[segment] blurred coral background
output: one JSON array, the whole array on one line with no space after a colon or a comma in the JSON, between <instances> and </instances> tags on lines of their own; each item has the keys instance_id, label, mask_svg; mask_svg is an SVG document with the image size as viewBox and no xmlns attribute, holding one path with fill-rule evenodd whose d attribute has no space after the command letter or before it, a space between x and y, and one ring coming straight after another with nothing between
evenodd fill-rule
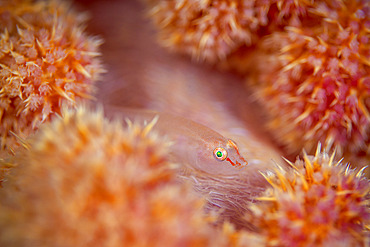
<instances>
[{"instance_id":1,"label":"blurred coral background","mask_svg":"<svg viewBox=\"0 0 370 247\"><path fill-rule=\"evenodd\" d=\"M65 31L66 39L74 39L73 33L90 44L70 47L71 51L81 49L86 56L72 56L67 62L73 72L68 74L65 66L58 67L58 77L76 80L81 87L69 87L60 82L50 97L44 95L37 80L30 94L40 98L35 109L29 110L29 103L18 100L27 93L2 89L0 101L2 121L1 129L0 190L0 245L11 246L97 246L120 246L124 244L138 246L293 246L368 246L370 222L368 169L360 169L370 163L370 120L369 53L370 7L366 1L207 1L123 0L99 1L80 0L71 3L74 11L68 12L77 32ZM236 176L213 176L167 161L168 142L148 127L136 126L127 130L117 122L103 118L100 108L106 105L146 109L179 115L204 125L235 141L249 164ZM10 76L11 58L2 56L2 80L8 82ZM56 68L45 66L42 80L55 80L49 70ZM82 100L90 105L73 111L62 108L79 106ZM25 119L15 120L16 112L29 112ZM52 37L54 30L50 24L46 29ZM51 103L53 111L48 112L46 101ZM32 83L36 80L26 77L25 81ZM39 58L39 65L49 62ZM17 34L17 27L13 27L13 35ZM348 11L342 11L345 3Z\"/></svg>"},{"instance_id":2,"label":"blurred coral background","mask_svg":"<svg viewBox=\"0 0 370 247\"><path fill-rule=\"evenodd\" d=\"M215 130L238 143L241 153L247 158L249 165L241 171L240 182L213 181L211 185L195 188L206 195L213 190L220 190L229 185L235 196L235 201L228 202L227 195L223 195L227 190L220 192L222 196L210 194L210 207L219 207L233 211L224 213L227 218L238 218L238 221L244 221L234 215L243 214L250 195L260 191L265 184L259 172L271 168L275 162L282 164L281 159L282 153L269 136L263 127L264 118L257 103L252 97L251 92L245 89L243 78L232 73L222 72L209 66L193 63L189 58L170 53L165 49L158 45L155 30L146 16L144 5L137 1L117 1L107 4L97 1L92 5L89 1L88 8L92 15L91 23L89 27L93 33L97 33L103 36L105 40L102 50L105 67L108 72L104 76L104 80L97 85L98 89L97 100L106 104L149 109L177 114L205 125Z\"/></svg>"},{"instance_id":3,"label":"blurred coral background","mask_svg":"<svg viewBox=\"0 0 370 247\"><path fill-rule=\"evenodd\" d=\"M205 125L236 141L241 147L256 153L251 156L261 159L267 156L266 161L273 159L278 161L281 154L261 126L264 120L256 102L251 99L251 92L245 89L242 77L229 73L223 73L206 65L193 63L188 58L172 54L157 44L155 30L147 18L142 3L135 1L114 1L109 4L97 1L93 4L89 3L89 10L92 14L92 19L89 28L94 33L102 35L105 41L102 47L106 70L110 71L104 75L104 80L97 85L98 89L97 98L99 102L116 105L150 109L168 112L183 116Z\"/></svg>"}]
</instances>

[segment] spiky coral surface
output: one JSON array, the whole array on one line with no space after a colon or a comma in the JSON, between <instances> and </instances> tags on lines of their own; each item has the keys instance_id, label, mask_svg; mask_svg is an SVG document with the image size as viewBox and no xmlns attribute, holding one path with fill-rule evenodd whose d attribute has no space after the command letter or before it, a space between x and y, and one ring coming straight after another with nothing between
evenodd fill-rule
<instances>
[{"instance_id":1,"label":"spiky coral surface","mask_svg":"<svg viewBox=\"0 0 370 247\"><path fill-rule=\"evenodd\" d=\"M364 152L369 154L370 137L370 68L369 63L370 51L369 47L370 9L368 1L343 1L333 1L331 5L322 3L312 11L322 19L322 23L300 28L288 27L285 32L275 33L265 41L264 48L269 52L269 59L261 64L262 70L259 76L257 88L257 94L262 104L266 106L271 117L269 127L278 139L292 152L299 152L302 147L312 153L319 140L328 148L336 146L340 155L344 152L356 153Z\"/></svg>"},{"instance_id":2,"label":"spiky coral surface","mask_svg":"<svg viewBox=\"0 0 370 247\"><path fill-rule=\"evenodd\" d=\"M6 0L0 2L0 117L1 121L0 128L0 150L6 150L12 152L16 145L16 139L14 133L22 138L26 137L31 133L43 122L59 111L63 104L74 105L79 99L91 97L93 90L93 83L97 80L102 68L97 57L99 55L98 48L101 42L99 39L87 35L84 31L84 27L87 15L74 12L69 5L60 1L41 1L23 0L11 1Z\"/></svg>"},{"instance_id":3,"label":"spiky coral surface","mask_svg":"<svg viewBox=\"0 0 370 247\"><path fill-rule=\"evenodd\" d=\"M251 33L250 29L255 29L258 24L253 22L254 14L252 10L253 2L245 1L232 1L226 0L222 1L202 1L198 0L180 1L148 1L150 8L150 13L155 23L160 29L159 35L163 45L179 52L189 54L194 58L213 62L220 58L225 58L230 52L243 43L251 43L254 34Z\"/></svg>"},{"instance_id":4,"label":"spiky coral surface","mask_svg":"<svg viewBox=\"0 0 370 247\"><path fill-rule=\"evenodd\" d=\"M238 50L241 46L249 46L256 43L261 35L278 30L283 26L288 25L300 25L299 17L306 15L309 7L312 7L312 1L301 0L297 1L256 0L252 1L218 0L214 1L208 0L190 0L176 1L154 0L145 0L149 7L149 14L152 18L155 24L159 29L159 35L162 45L178 52L188 54L198 60L205 60L211 63L224 60L233 52Z\"/></svg>"},{"instance_id":5,"label":"spiky coral surface","mask_svg":"<svg viewBox=\"0 0 370 247\"><path fill-rule=\"evenodd\" d=\"M121 123L104 121L102 111L91 112L79 108L77 112L65 111L63 119L56 119L42 127L38 133L27 142L28 149L17 152L12 162L20 165L13 169L0 190L1 198L0 209L0 246L7 246L127 246L208 246L223 245L226 239L216 233L214 228L209 225L201 209L203 202L194 195L188 186L177 182L174 164L167 162L168 145L150 131L151 124L144 128L134 125L124 130Z\"/></svg>"},{"instance_id":6,"label":"spiky coral surface","mask_svg":"<svg viewBox=\"0 0 370 247\"><path fill-rule=\"evenodd\" d=\"M262 202L252 206L254 214L251 219L253 223L261 229L260 236L265 238L269 246L365 246L369 240L369 229L370 219L369 198L370 184L368 179L363 174L363 169L357 172L342 163L334 160L334 154L330 156L324 152L320 152L320 145L314 157L304 154L304 159L298 159L294 164L289 162L292 168L291 170L277 169L273 175L266 174L266 178L273 187L260 198Z\"/></svg>"},{"instance_id":7,"label":"spiky coral surface","mask_svg":"<svg viewBox=\"0 0 370 247\"><path fill-rule=\"evenodd\" d=\"M336 146L339 155L346 153L346 157L370 155L370 112L369 59L370 55L369 46L370 9L368 1L363 0L355 1L257 1L206 1L186 0L178 2L174 1L148 0L150 13L159 29L159 34L162 44L175 50L212 63L217 62L220 67L234 70L249 75L248 80L254 80L251 76L260 66L257 94L260 101L267 109L271 119L269 127L280 143L286 146L289 154L297 154L303 147L309 152L313 151L319 140L328 148ZM264 37L268 38L263 42L257 42ZM248 48L253 43L259 44ZM261 56L264 51L268 53Z\"/></svg>"}]
</instances>

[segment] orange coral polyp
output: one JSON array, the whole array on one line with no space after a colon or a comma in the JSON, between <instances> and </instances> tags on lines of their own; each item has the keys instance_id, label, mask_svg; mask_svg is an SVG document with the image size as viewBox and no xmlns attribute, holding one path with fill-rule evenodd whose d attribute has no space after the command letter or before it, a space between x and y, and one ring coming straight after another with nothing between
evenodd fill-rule
<instances>
[{"instance_id":1,"label":"orange coral polyp","mask_svg":"<svg viewBox=\"0 0 370 247\"><path fill-rule=\"evenodd\" d=\"M248 10L251 4L248 1L242 2L226 0L216 1L207 1L189 0L178 4L174 1L149 1L150 10L150 14L153 18L156 25L161 29L159 34L163 45L177 51L189 54L194 58L200 60L205 60L212 63L225 57L242 43L251 44L253 36L250 31L248 25L251 21Z\"/></svg>"},{"instance_id":2,"label":"orange coral polyp","mask_svg":"<svg viewBox=\"0 0 370 247\"><path fill-rule=\"evenodd\" d=\"M336 145L340 154L347 152L351 153L366 152L369 145L370 124L369 109L370 88L368 83L370 70L368 62L362 58L369 56L368 36L366 26L369 21L369 16L359 14L361 18L356 17L355 12L366 13L366 1L357 1L355 5L349 1L342 6L331 6L332 8L322 4L310 10L315 14L325 17L320 25L316 25L299 28L295 27L290 27L284 32L272 34L266 41L267 47L273 42L280 49L269 54L272 64L270 72L265 70L259 75L259 84L255 86L261 101L267 108L271 117L269 126L279 140L287 146L289 152L296 153L302 148L312 152L318 140L323 143L329 148Z\"/></svg>"},{"instance_id":3,"label":"orange coral polyp","mask_svg":"<svg viewBox=\"0 0 370 247\"><path fill-rule=\"evenodd\" d=\"M349 168L350 167L334 160L335 154L329 156L325 151L321 153L320 144L314 156L309 156L304 153L303 159L298 159L294 164L290 162L291 170L279 168L275 170L275 174L265 175L266 179L273 186L263 196L258 199L262 202L252 206L253 213L252 222L261 229L261 237L267 238L267 243L276 243L280 246L335 245L340 243L349 246L361 246L367 243L366 231L370 223L370 210L366 204L369 193L369 180L363 175L363 168L357 172Z\"/></svg>"},{"instance_id":4,"label":"orange coral polyp","mask_svg":"<svg viewBox=\"0 0 370 247\"><path fill-rule=\"evenodd\" d=\"M313 1L300 0L296 1L268 0L245 1L225 0L204 1L198 0L186 0L179 2L175 1L157 0L146 0L149 7L149 13L159 30L160 43L164 46L179 53L184 53L190 55L193 59L205 61L209 63L215 63L226 60L233 52L238 53L239 49L244 47L248 47L257 43L260 36L269 33L273 30L280 30L286 25L300 25L300 18L307 15L308 11L313 4Z\"/></svg>"},{"instance_id":5,"label":"orange coral polyp","mask_svg":"<svg viewBox=\"0 0 370 247\"><path fill-rule=\"evenodd\" d=\"M27 140L27 149L19 150L8 164L0 159L0 181L5 177L4 186L0 191L0 229L0 246L30 246L30 238L35 246L179 246L185 244L191 246L227 246L225 237L210 225L201 208L205 201L194 194L188 183L178 183L176 165L168 161L169 144L152 131L150 124L144 127L134 124L125 129L120 121L108 121L101 110L92 111L79 107L75 110L62 110L63 118L56 118L40 127L37 133ZM7 177L8 169L12 169L12 176Z\"/></svg>"},{"instance_id":6,"label":"orange coral polyp","mask_svg":"<svg viewBox=\"0 0 370 247\"><path fill-rule=\"evenodd\" d=\"M93 84L103 71L97 56L99 55L98 48L101 42L99 39L87 36L83 31L83 25L86 19L84 14L75 13L60 1L25 1L5 1L0 7L0 82L1 88L0 100L7 103L1 109L2 123L12 121L12 125L0 125L2 140L0 144L2 150L12 151L16 146L16 140L12 132L23 138L34 131L42 122L50 118L54 113L58 113L63 104L74 105L77 101L90 96L93 92Z\"/></svg>"}]
</instances>

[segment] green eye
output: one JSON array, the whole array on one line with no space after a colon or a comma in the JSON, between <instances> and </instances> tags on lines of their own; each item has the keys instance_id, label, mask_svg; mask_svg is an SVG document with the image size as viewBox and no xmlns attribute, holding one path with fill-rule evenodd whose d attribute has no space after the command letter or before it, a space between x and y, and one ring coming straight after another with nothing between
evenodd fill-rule
<instances>
[{"instance_id":1,"label":"green eye","mask_svg":"<svg viewBox=\"0 0 370 247\"><path fill-rule=\"evenodd\" d=\"M227 158L227 151L223 148L217 147L219 148L215 148L213 152L216 159L223 161L224 160Z\"/></svg>"}]
</instances>

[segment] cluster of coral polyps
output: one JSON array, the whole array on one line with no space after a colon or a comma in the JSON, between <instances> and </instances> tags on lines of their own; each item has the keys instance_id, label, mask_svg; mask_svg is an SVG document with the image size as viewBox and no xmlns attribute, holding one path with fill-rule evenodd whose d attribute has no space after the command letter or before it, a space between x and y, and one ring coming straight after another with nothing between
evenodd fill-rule
<instances>
[{"instance_id":1,"label":"cluster of coral polyps","mask_svg":"<svg viewBox=\"0 0 370 247\"><path fill-rule=\"evenodd\" d=\"M24 143L24 148L6 161L0 159L0 166L11 170L4 177L3 186L0 190L0 245L9 247L34 246L154 246L213 246L217 247L236 246L264 246L264 239L252 232L242 230L238 231L233 225L225 222L220 230L211 225L217 216L205 215L203 208L205 201L196 196L190 184L180 182L177 177L178 165L172 163L167 160L169 143L152 132L153 122L143 127L133 124L124 130L120 121L109 121L104 118L102 111L91 111L79 107L75 110L62 110L63 118L56 118L40 127L39 131Z\"/></svg>"},{"instance_id":2,"label":"cluster of coral polyps","mask_svg":"<svg viewBox=\"0 0 370 247\"><path fill-rule=\"evenodd\" d=\"M167 161L168 144L151 131L152 124L142 127L134 125L125 130L120 121L110 122L104 119L102 111L90 111L79 107L76 112L70 110L63 112L63 118L56 118L50 122L43 124L35 135L28 139L25 149L19 150L9 162L17 165L6 178L0 191L0 246L162 246L221 246L228 240L216 233L214 228L210 226L202 210L203 201L193 194L191 187L181 183L176 178L176 166Z\"/></svg>"},{"instance_id":3,"label":"cluster of coral polyps","mask_svg":"<svg viewBox=\"0 0 370 247\"><path fill-rule=\"evenodd\" d=\"M83 30L86 19L86 14L76 13L67 5L61 1L6 0L0 2L0 121L0 150L6 150L12 153L16 145L16 136L23 138L29 135L43 122L56 113L60 113L60 109L63 104L74 105L79 99L91 97L93 90L93 84L98 78L102 70L98 56L100 55L98 48L101 43L99 39L87 35Z\"/></svg>"},{"instance_id":4,"label":"cluster of coral polyps","mask_svg":"<svg viewBox=\"0 0 370 247\"><path fill-rule=\"evenodd\" d=\"M338 162L334 162L334 155L329 156L319 148L315 156L305 156L294 164L290 163L291 170L278 169L265 178L273 186L257 199L261 202L249 207L253 214L248 220L259 231L237 230L230 224L225 222L220 230L209 224L214 221L205 215L203 210L204 200L197 198L188 184L180 183L176 176L179 167L167 160L169 143L152 132L153 122L143 127L133 124L124 130L120 121L107 121L101 110L91 111L79 107L76 111L70 110L62 111L63 118L57 118L43 125L38 132L24 143L24 148L8 159L7 163L1 161L0 166L12 164L13 168L5 177L0 193L0 246L123 246L293 246L318 246L322 245L341 246L361 246L368 241L365 230L369 228L369 181L362 175L362 171L356 172Z\"/></svg>"},{"instance_id":5,"label":"cluster of coral polyps","mask_svg":"<svg viewBox=\"0 0 370 247\"><path fill-rule=\"evenodd\" d=\"M160 43L164 46L178 52L188 54L197 60L205 60L212 63L225 59L228 55L242 46L249 46L257 42L263 27L271 25L296 24L298 16L305 15L307 11L308 1L263 1L259 0L251 1L219 0L188 0L178 1L156 0L146 0L149 9L149 13L159 30Z\"/></svg>"},{"instance_id":6,"label":"cluster of coral polyps","mask_svg":"<svg viewBox=\"0 0 370 247\"><path fill-rule=\"evenodd\" d=\"M363 169L356 172L340 162L334 160L334 154L330 156L324 152L320 152L320 145L315 156L304 155L303 159L298 159L294 164L289 162L292 170L276 169L275 174L265 175L272 187L266 191L264 196L258 199L262 202L255 204L251 208L254 213L250 220L261 229L259 233L266 241L266 246L365 246L369 243L370 211L369 206L370 194L370 182L363 174Z\"/></svg>"},{"instance_id":7,"label":"cluster of coral polyps","mask_svg":"<svg viewBox=\"0 0 370 247\"><path fill-rule=\"evenodd\" d=\"M297 152L303 147L309 152L313 151L319 140L328 148L335 147L340 154L347 151L351 153L359 153L364 152L370 155L370 61L369 36L370 24L370 7L368 1L344 1L343 5L328 5L322 4L315 9L314 13L322 18L320 24L298 28L290 27L284 32L274 33L263 42L262 46L267 52L267 59L261 63L261 69L256 87L258 97L260 101L267 109L271 117L269 127L281 143L285 144L291 152Z\"/></svg>"},{"instance_id":8,"label":"cluster of coral polyps","mask_svg":"<svg viewBox=\"0 0 370 247\"><path fill-rule=\"evenodd\" d=\"M174 50L182 53L189 54L196 59L212 62L220 58L224 58L233 50L245 42L252 43L253 36L249 29L257 26L257 24L251 26L253 16L245 9L251 9L252 2L244 1L208 1L190 0L188 1L150 1L150 14L160 30L159 32L161 44Z\"/></svg>"},{"instance_id":9,"label":"cluster of coral polyps","mask_svg":"<svg viewBox=\"0 0 370 247\"><path fill-rule=\"evenodd\" d=\"M270 118L269 128L281 145L286 146L287 153L296 154L305 148L310 154L320 140L328 148L337 146L337 153L352 156L370 155L370 51L369 47L370 13L369 1L365 0L352 1L348 0L321 1L243 1L223 0L213 1L189 0L179 1L147 0L151 16L159 30L160 43L180 53L190 54L194 58L200 58L223 67L235 70L248 77L248 81L254 81L257 96Z\"/></svg>"},{"instance_id":10,"label":"cluster of coral polyps","mask_svg":"<svg viewBox=\"0 0 370 247\"><path fill-rule=\"evenodd\" d=\"M269 8L269 3L259 3L259 1L248 1L218 0L214 1L204 0L171 1L155 0L147 0L149 8L149 13L155 24L159 29L159 33L161 44L175 51L191 55L195 60L205 60L212 63L224 59L233 51L244 44L248 46L256 42L258 28L267 24L268 20L267 16Z\"/></svg>"}]
</instances>

